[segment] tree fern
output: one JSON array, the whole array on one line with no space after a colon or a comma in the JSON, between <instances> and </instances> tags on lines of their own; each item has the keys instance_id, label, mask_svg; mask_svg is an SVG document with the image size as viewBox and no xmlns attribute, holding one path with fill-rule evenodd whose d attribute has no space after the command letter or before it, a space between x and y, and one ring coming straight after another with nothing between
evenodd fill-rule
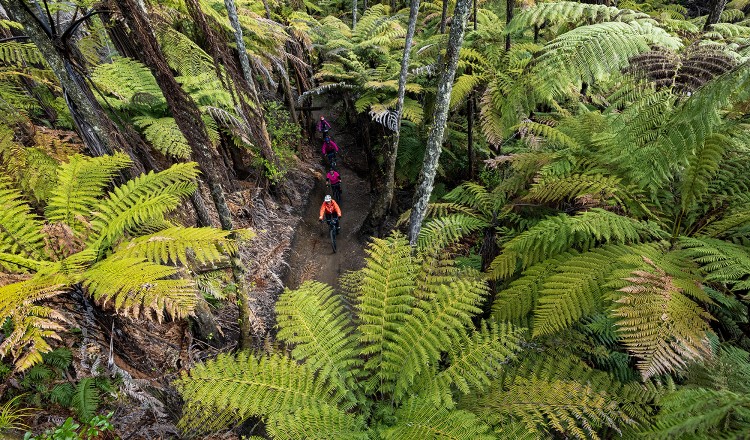
<instances>
[{"instance_id":1,"label":"tree fern","mask_svg":"<svg viewBox=\"0 0 750 440\"><path fill-rule=\"evenodd\" d=\"M123 243L115 249L114 258L143 258L156 264L178 264L184 266L191 266L197 263L203 264L216 263L227 258L227 253L232 254L236 252L236 241L229 238L229 232L210 228L197 228L173 227L150 234L138 237Z\"/></svg>"},{"instance_id":2,"label":"tree fern","mask_svg":"<svg viewBox=\"0 0 750 440\"><path fill-rule=\"evenodd\" d=\"M392 382L399 372L400 360L395 357L394 347L398 343L395 339L400 327L412 310L414 301L411 291L414 287L413 273L417 270L408 243L402 236L396 239L374 240L368 252L369 259L363 270L363 277L358 294L359 302L357 306L359 321L358 329L362 354L371 356L364 365L365 370L374 374L375 381L364 385L369 391L377 386L383 386L383 382Z\"/></svg>"},{"instance_id":3,"label":"tree fern","mask_svg":"<svg viewBox=\"0 0 750 440\"><path fill-rule=\"evenodd\" d=\"M103 156L95 158L85 158L81 156L72 156L68 163L62 165L58 172L58 187L54 190L47 207L45 215L50 221L60 221L64 222L81 233L86 226L81 222L81 218L89 218L104 190L111 182L116 173L130 165L130 160L125 154L116 154L112 156Z\"/></svg>"},{"instance_id":4,"label":"tree fern","mask_svg":"<svg viewBox=\"0 0 750 440\"><path fill-rule=\"evenodd\" d=\"M416 398L412 398L400 409L396 412L395 417L398 422L393 426L383 430L381 434L383 439L411 439L415 440L428 439L476 439L487 440L496 438L491 434L490 427L483 423L471 412L459 410L451 410L437 406L429 402Z\"/></svg>"},{"instance_id":5,"label":"tree fern","mask_svg":"<svg viewBox=\"0 0 750 440\"><path fill-rule=\"evenodd\" d=\"M176 318L183 318L193 311L196 300L196 288L192 281L180 278L172 279L179 272L174 267L159 265L144 261L138 258L125 258L121 259L109 259L95 265L83 274L84 284L95 299L101 301L105 305L111 300L114 308L124 315L138 316L145 311L152 311L160 322L163 318L163 309Z\"/></svg>"},{"instance_id":6,"label":"tree fern","mask_svg":"<svg viewBox=\"0 0 750 440\"><path fill-rule=\"evenodd\" d=\"M277 338L295 346L291 353L292 357L300 362L304 361L311 368L317 371L320 378L330 381L331 386L346 394L349 401L354 402L359 386L357 382L362 363L358 356L357 347L357 336L348 329L349 318L341 302L329 286L319 283L307 282L293 292L285 293L276 305L277 321L280 328Z\"/></svg>"},{"instance_id":7,"label":"tree fern","mask_svg":"<svg viewBox=\"0 0 750 440\"><path fill-rule=\"evenodd\" d=\"M311 406L306 408L302 408L292 413L283 413L271 414L266 426L270 435L275 439L293 440L300 439L312 439L325 440L329 439L352 440L367 440L371 438L365 429L365 424L363 419L344 412L324 407Z\"/></svg>"},{"instance_id":8,"label":"tree fern","mask_svg":"<svg viewBox=\"0 0 750 440\"><path fill-rule=\"evenodd\" d=\"M707 321L711 316L686 295L678 280L668 275L651 261L644 258L647 264L652 265L652 270L635 270L627 280L630 284L620 289L624 295L617 299L614 315L618 317L619 332L623 342L631 353L639 359L638 367L644 378L684 368L687 362L703 359L711 356L711 350L707 335L709 328Z\"/></svg>"}]
</instances>

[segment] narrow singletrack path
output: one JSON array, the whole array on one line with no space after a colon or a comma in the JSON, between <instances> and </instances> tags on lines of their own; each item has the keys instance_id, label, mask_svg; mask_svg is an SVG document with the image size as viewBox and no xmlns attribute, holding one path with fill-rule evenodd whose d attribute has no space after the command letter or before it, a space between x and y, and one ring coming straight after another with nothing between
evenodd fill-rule
<instances>
[{"instance_id":1,"label":"narrow singletrack path","mask_svg":"<svg viewBox=\"0 0 750 440\"><path fill-rule=\"evenodd\" d=\"M364 249L367 243L360 240L358 232L370 208L370 190L368 182L356 174L347 164L359 159L363 153L353 144L353 137L344 132L332 136L342 150L338 162L338 170L342 176L341 231L337 238L337 252L333 253L328 232L328 225L318 221L320 207L326 194L330 194L330 190L325 181L325 172L322 172L309 196L309 202L295 235L289 260L290 269L284 281L287 288L294 289L299 287L304 281L315 280L337 287L339 276L350 270L356 270L363 266L365 253ZM320 148L316 145L317 157L320 157Z\"/></svg>"}]
</instances>

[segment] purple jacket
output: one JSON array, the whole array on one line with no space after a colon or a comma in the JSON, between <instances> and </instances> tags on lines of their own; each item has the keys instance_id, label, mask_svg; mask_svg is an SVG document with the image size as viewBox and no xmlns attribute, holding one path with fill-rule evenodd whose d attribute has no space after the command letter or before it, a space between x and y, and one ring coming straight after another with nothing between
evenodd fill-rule
<instances>
[{"instance_id":1,"label":"purple jacket","mask_svg":"<svg viewBox=\"0 0 750 440\"><path fill-rule=\"evenodd\" d=\"M337 152L339 151L339 147L337 145L333 140L329 140L328 142L324 142L322 146L322 154L325 155L331 152Z\"/></svg>"},{"instance_id":2,"label":"purple jacket","mask_svg":"<svg viewBox=\"0 0 750 440\"><path fill-rule=\"evenodd\" d=\"M319 120L317 124L317 131L321 132L325 129L324 128L330 129L331 127L330 123L326 120Z\"/></svg>"}]
</instances>

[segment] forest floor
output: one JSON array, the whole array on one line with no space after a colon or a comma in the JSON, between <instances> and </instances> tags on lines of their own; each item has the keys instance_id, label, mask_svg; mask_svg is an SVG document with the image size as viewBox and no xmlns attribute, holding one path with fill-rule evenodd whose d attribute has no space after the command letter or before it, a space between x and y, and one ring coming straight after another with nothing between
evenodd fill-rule
<instances>
[{"instance_id":1,"label":"forest floor","mask_svg":"<svg viewBox=\"0 0 750 440\"><path fill-rule=\"evenodd\" d=\"M288 263L290 268L285 280L285 287L292 289L298 288L304 281L315 280L326 283L334 287L338 287L338 278L346 272L361 268L364 262L366 242L360 238L359 231L370 208L370 190L368 182L357 173L365 169L364 152L354 141L354 134L341 129L332 116L332 137L341 150L338 156L338 167L342 180L342 201L339 205L342 211L340 234L337 238L337 253L332 251L327 224L319 222L319 211L325 195L331 192L325 181L325 175L321 175L309 195L308 203L295 234ZM313 157L321 157L320 146L314 146ZM319 118L319 114L315 114L316 122Z\"/></svg>"}]
</instances>

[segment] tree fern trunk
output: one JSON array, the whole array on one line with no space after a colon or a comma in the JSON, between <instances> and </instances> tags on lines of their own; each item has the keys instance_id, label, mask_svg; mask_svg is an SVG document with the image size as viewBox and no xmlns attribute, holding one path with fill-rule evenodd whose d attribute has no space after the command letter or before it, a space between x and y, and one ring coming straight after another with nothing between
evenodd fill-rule
<instances>
[{"instance_id":1,"label":"tree fern trunk","mask_svg":"<svg viewBox=\"0 0 750 440\"><path fill-rule=\"evenodd\" d=\"M22 24L26 33L34 43L42 54L60 83L67 103L79 133L92 155L97 156L114 153L118 149L117 144L108 132L108 121L103 120L106 115L82 77L74 70L70 58L70 54L64 51L66 44L58 39L57 33L50 33L55 24L46 22L46 18L39 18L30 10L22 0L2 0L1 4L13 18Z\"/></svg>"},{"instance_id":2,"label":"tree fern trunk","mask_svg":"<svg viewBox=\"0 0 750 440\"><path fill-rule=\"evenodd\" d=\"M411 48L417 20L420 0L411 0L408 26L401 66L397 101L395 110L396 116L395 131L386 144L383 154L385 163L383 188L376 201L365 224L370 230L374 230L381 225L391 207L394 191L396 158L397 158L405 92Z\"/></svg>"},{"instance_id":3,"label":"tree fern trunk","mask_svg":"<svg viewBox=\"0 0 750 440\"><path fill-rule=\"evenodd\" d=\"M728 0L713 0L710 11L704 26L704 31L708 31L712 25L718 23L720 19L721 14L725 8Z\"/></svg>"},{"instance_id":4,"label":"tree fern trunk","mask_svg":"<svg viewBox=\"0 0 750 440\"><path fill-rule=\"evenodd\" d=\"M198 0L186 0L186 4L188 11L193 19L196 26L203 35L207 43L209 53L217 65L217 75L221 76L221 71L218 66L223 65L229 78L227 84L228 88L237 90L235 102L251 133L266 160L273 164L278 165L278 159L273 150L270 138L268 133L262 105L248 69L238 68L234 59L229 52L225 43L209 25ZM247 57L242 34L242 30L237 15L235 6L233 15L237 18L232 25L235 32L235 41L238 45L238 50ZM255 105L254 109L247 104L246 97L251 99Z\"/></svg>"},{"instance_id":5,"label":"tree fern trunk","mask_svg":"<svg viewBox=\"0 0 750 440\"><path fill-rule=\"evenodd\" d=\"M165 98L178 126L191 147L192 157L200 166L206 181L223 230L233 230L232 216L224 196L224 191L216 177L218 173L213 162L213 147L196 104L177 82L170 69L153 33L146 20L145 15L133 0L118 0L117 5L130 30L130 34L134 44L137 47L140 61L150 68ZM238 292L240 323L240 343L243 348L251 346L250 314L247 293L244 281L244 268L237 258L232 258L231 263L234 280L238 287Z\"/></svg>"},{"instance_id":6,"label":"tree fern trunk","mask_svg":"<svg viewBox=\"0 0 750 440\"><path fill-rule=\"evenodd\" d=\"M415 246L426 213L427 207L432 190L441 152L444 133L447 122L449 102L458 61L459 52L462 46L466 21L470 8L470 0L457 0L446 52L446 64L437 87L436 99L433 124L429 132L422 170L420 174L419 183L414 199L414 205L410 219L410 243Z\"/></svg>"},{"instance_id":7,"label":"tree fern trunk","mask_svg":"<svg viewBox=\"0 0 750 440\"><path fill-rule=\"evenodd\" d=\"M252 73L243 36L243 30L242 30L234 0L223 0L228 13L228 17L234 31L235 45L236 43L240 62L240 65L245 81L252 85L253 85Z\"/></svg>"}]
</instances>

